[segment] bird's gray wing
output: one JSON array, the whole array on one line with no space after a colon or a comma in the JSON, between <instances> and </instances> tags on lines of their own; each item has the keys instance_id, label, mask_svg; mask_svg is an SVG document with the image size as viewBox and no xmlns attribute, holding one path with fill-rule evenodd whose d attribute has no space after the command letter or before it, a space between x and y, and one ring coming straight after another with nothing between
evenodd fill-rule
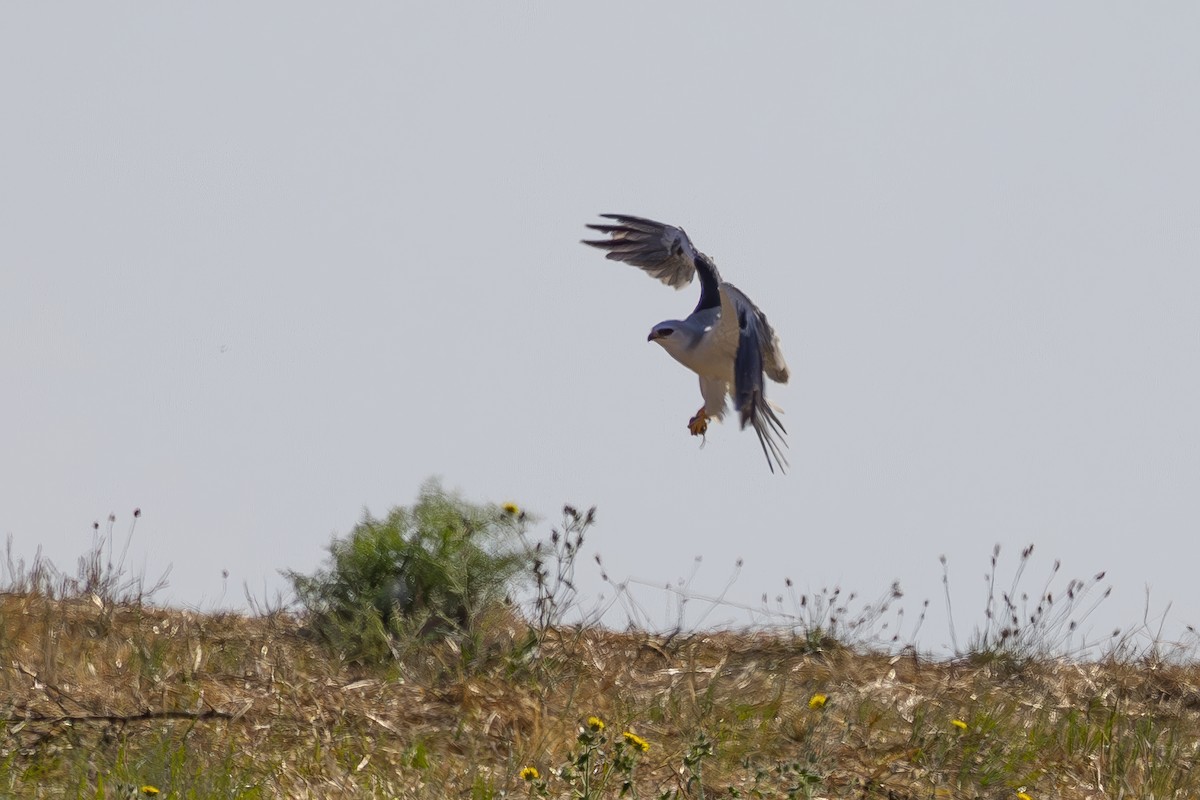
<instances>
[{"instance_id":1,"label":"bird's gray wing","mask_svg":"<svg viewBox=\"0 0 1200 800\"><path fill-rule=\"evenodd\" d=\"M777 335L767 319L764 313L747 298L745 298L757 320L764 371L769 378L778 383L787 383L789 379L789 371L783 356L781 344Z\"/></svg>"},{"instance_id":2,"label":"bird's gray wing","mask_svg":"<svg viewBox=\"0 0 1200 800\"><path fill-rule=\"evenodd\" d=\"M720 287L723 319L737 319L739 335L734 367L734 407L738 412L742 429L749 424L753 426L771 471L778 465L781 471L786 471L787 461L781 450L781 446L786 447L786 430L765 397L764 360L764 343L774 338L774 334L761 311L741 291L731 284L723 283Z\"/></svg>"},{"instance_id":3,"label":"bird's gray wing","mask_svg":"<svg viewBox=\"0 0 1200 800\"><path fill-rule=\"evenodd\" d=\"M614 220L613 224L590 224L586 227L609 235L607 239L581 240L586 244L607 251L607 258L625 262L638 267L669 286L679 289L688 285L698 273L701 283L701 298L695 310L720 306L719 284L720 276L714 262L694 246L685 232L680 228L640 217L616 214L601 214L604 218Z\"/></svg>"}]
</instances>

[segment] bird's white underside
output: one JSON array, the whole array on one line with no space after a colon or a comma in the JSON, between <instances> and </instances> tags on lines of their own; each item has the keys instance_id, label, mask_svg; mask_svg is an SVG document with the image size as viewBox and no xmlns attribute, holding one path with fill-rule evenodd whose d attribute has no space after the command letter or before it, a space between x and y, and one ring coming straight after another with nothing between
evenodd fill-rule
<instances>
[{"instance_id":1,"label":"bird's white underside","mask_svg":"<svg viewBox=\"0 0 1200 800\"><path fill-rule=\"evenodd\" d=\"M705 402L705 411L708 415L719 419L723 417L726 407L726 398L731 395L734 387L734 369L740 334L736 311L727 292L721 290L722 307L719 312L715 309L700 314L712 314L713 321L705 327L705 334L694 348L677 347L665 341L660 342L671 356L698 375L701 393Z\"/></svg>"}]
</instances>

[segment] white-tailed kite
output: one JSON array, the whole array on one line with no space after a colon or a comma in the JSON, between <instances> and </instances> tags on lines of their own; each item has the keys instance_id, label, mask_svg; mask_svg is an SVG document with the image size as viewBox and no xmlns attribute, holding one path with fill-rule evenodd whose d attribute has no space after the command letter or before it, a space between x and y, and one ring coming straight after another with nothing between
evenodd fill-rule
<instances>
[{"instance_id":1,"label":"white-tailed kite","mask_svg":"<svg viewBox=\"0 0 1200 800\"><path fill-rule=\"evenodd\" d=\"M732 396L743 430L748 423L754 427L771 471L788 465L780 449L786 431L765 396L764 375L779 383L786 383L789 376L777 336L764 315L736 286L722 280L713 260L695 248L683 229L630 215L602 214L616 224L590 224L586 227L609 235L607 239L582 241L587 244L607 251L607 258L630 263L675 289L682 289L698 274L702 291L696 309L684 320L668 320L655 325L648 336L682 364L697 374L704 403L687 424L692 435L705 435L710 418L722 419L726 406L726 395Z\"/></svg>"}]
</instances>

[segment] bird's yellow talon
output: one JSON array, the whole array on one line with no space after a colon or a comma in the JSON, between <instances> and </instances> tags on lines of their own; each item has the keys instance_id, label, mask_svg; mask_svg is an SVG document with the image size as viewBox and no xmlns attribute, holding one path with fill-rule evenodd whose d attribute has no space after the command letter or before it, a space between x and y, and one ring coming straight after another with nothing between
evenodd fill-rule
<instances>
[{"instance_id":1,"label":"bird's yellow talon","mask_svg":"<svg viewBox=\"0 0 1200 800\"><path fill-rule=\"evenodd\" d=\"M702 407L688 422L688 429L693 436L705 436L708 425L708 416Z\"/></svg>"}]
</instances>

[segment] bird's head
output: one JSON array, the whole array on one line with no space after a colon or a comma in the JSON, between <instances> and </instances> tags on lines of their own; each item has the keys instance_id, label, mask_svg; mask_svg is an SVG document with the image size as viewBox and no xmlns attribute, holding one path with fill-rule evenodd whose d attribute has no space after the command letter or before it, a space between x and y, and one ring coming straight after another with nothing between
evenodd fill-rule
<instances>
[{"instance_id":1,"label":"bird's head","mask_svg":"<svg viewBox=\"0 0 1200 800\"><path fill-rule=\"evenodd\" d=\"M656 343L673 356L678 358L694 344L695 335L686 321L668 320L654 326L647 337L647 341Z\"/></svg>"},{"instance_id":2,"label":"bird's head","mask_svg":"<svg viewBox=\"0 0 1200 800\"><path fill-rule=\"evenodd\" d=\"M657 342L666 348L668 340L676 339L680 339L680 327L682 323L675 321L664 321L654 326L647 337L647 342Z\"/></svg>"}]
</instances>

